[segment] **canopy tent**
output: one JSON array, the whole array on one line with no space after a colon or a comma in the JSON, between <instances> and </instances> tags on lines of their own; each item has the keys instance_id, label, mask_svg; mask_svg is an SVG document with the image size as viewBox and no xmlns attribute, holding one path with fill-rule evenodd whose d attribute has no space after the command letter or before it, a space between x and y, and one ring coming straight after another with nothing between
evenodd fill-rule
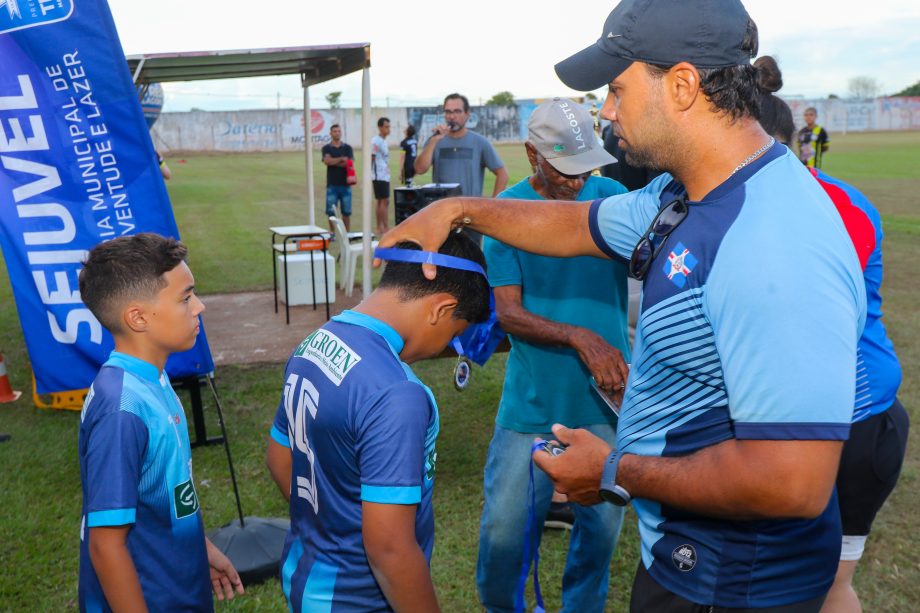
<instances>
[{"instance_id":1,"label":"canopy tent","mask_svg":"<svg viewBox=\"0 0 920 613\"><path fill-rule=\"evenodd\" d=\"M364 168L369 169L371 165L370 76L370 43L350 43L350 44L261 49L147 54L127 56L127 60L136 85L144 88L153 83L238 78L292 74L300 74L304 100L305 163L308 204L308 224L315 225L315 206L309 94L309 87L362 69L362 159ZM371 207L371 172L362 172L363 250L363 290L365 297L371 290L371 222L373 214Z\"/></svg>"}]
</instances>

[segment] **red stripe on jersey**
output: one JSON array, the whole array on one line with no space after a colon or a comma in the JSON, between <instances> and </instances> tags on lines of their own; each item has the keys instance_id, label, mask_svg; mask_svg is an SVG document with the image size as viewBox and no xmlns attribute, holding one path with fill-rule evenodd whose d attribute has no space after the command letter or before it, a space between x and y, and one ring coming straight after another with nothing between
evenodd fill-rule
<instances>
[{"instance_id":1,"label":"red stripe on jersey","mask_svg":"<svg viewBox=\"0 0 920 613\"><path fill-rule=\"evenodd\" d=\"M844 190L837 186L826 182L817 177L817 170L813 168L808 169L832 200L843 222L856 251L862 270L866 268L867 262L876 245L875 230L866 213L852 203Z\"/></svg>"}]
</instances>

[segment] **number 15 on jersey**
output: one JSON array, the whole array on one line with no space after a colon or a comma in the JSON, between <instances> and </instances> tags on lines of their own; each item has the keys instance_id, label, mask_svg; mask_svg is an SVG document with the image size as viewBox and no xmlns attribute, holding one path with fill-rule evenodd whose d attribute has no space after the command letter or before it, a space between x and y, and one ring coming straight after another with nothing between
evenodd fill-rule
<instances>
[{"instance_id":1,"label":"number 15 on jersey","mask_svg":"<svg viewBox=\"0 0 920 613\"><path fill-rule=\"evenodd\" d=\"M288 434L292 449L300 451L306 458L308 469L308 476L295 475L296 491L297 496L303 498L313 507L314 513L318 513L318 502L314 464L314 453L309 444L306 427L306 417L305 412L309 411L311 418L316 419L319 397L318 391L310 381L292 372L285 383L284 400L288 423ZM298 394L298 381L300 385Z\"/></svg>"}]
</instances>

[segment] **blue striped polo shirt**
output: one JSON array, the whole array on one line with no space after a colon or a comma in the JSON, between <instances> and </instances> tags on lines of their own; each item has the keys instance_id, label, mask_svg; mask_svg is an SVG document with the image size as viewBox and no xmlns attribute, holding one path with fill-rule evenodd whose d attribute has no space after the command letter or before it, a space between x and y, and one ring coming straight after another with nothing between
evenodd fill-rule
<instances>
[{"instance_id":1,"label":"blue striped polo shirt","mask_svg":"<svg viewBox=\"0 0 920 613\"><path fill-rule=\"evenodd\" d=\"M644 282L631 370L619 420L618 449L639 455L671 457L685 455L730 439L781 440L846 440L853 411L858 340L864 324L866 308L865 288L859 263L839 216L825 192L785 146L777 144L753 163L735 173L698 202L690 201L687 218L665 241ZM661 586L693 602L736 608L779 606L822 596L832 583L840 553L840 520L835 496L821 517L808 520L731 521L702 516L647 500L636 500L644 566ZM591 231L599 248L613 257L627 258L661 207L687 192L678 182L664 174L641 191L594 202L590 216Z\"/></svg>"}]
</instances>

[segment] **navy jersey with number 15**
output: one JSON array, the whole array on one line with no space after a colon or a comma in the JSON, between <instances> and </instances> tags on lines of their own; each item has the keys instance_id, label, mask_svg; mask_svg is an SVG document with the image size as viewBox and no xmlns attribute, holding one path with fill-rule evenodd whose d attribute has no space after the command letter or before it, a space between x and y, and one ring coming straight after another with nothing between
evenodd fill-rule
<instances>
[{"instance_id":1,"label":"navy jersey with number 15","mask_svg":"<svg viewBox=\"0 0 920 613\"><path fill-rule=\"evenodd\" d=\"M416 517L416 540L429 561L435 532L431 500L439 420L433 396L399 357L404 342L394 329L378 319L353 311L345 311L308 336L295 350L286 367L284 389L270 436L278 443L292 449L291 526L282 557L282 589L294 611L387 611L389 606L369 567L362 536L362 501L385 504L418 505Z\"/></svg>"}]
</instances>

